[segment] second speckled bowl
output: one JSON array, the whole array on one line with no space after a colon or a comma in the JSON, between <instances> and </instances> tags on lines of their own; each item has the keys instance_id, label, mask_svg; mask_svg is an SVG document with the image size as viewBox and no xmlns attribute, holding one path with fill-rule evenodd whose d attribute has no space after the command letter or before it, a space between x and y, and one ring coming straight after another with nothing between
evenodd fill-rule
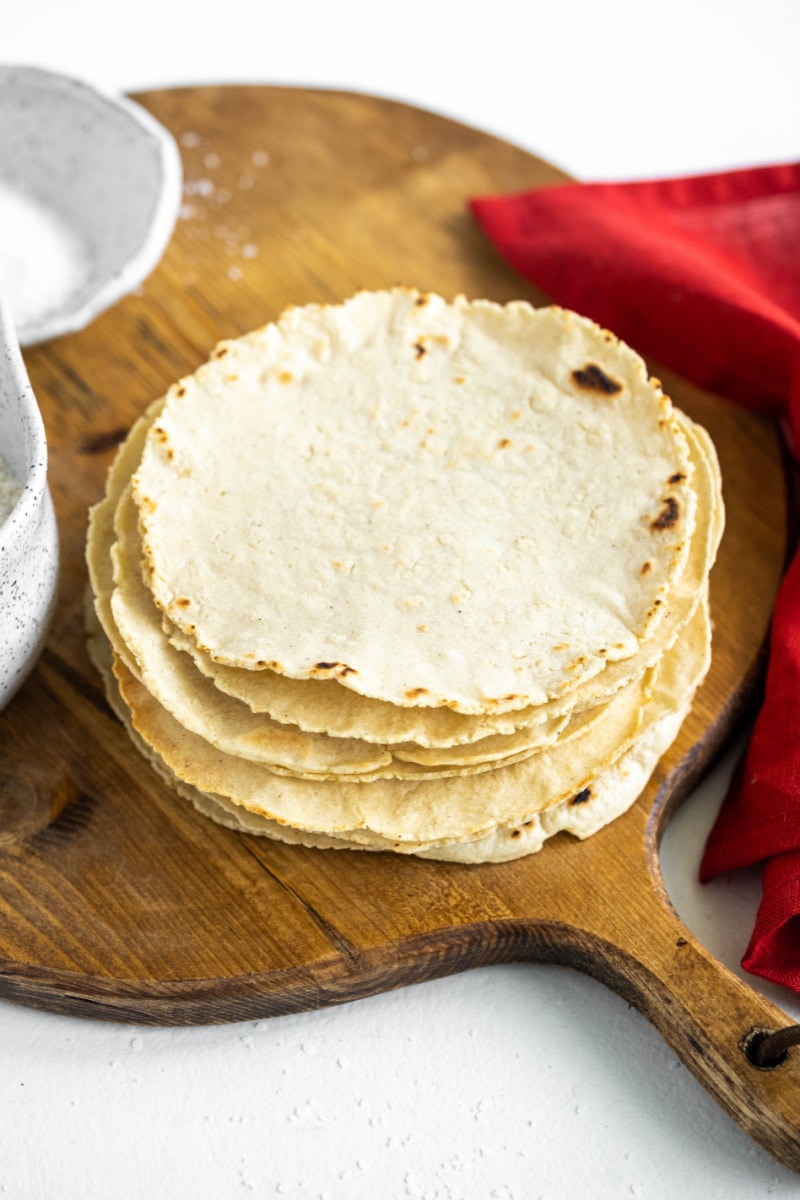
<instances>
[{"instance_id":1,"label":"second speckled bowl","mask_svg":"<svg viewBox=\"0 0 800 1200\"><path fill-rule=\"evenodd\" d=\"M0 302L0 457L22 490L16 503L0 529L0 709L8 702L29 673L42 649L56 600L59 558L58 532L47 480L47 445L41 416L25 369L8 309Z\"/></svg>"}]
</instances>

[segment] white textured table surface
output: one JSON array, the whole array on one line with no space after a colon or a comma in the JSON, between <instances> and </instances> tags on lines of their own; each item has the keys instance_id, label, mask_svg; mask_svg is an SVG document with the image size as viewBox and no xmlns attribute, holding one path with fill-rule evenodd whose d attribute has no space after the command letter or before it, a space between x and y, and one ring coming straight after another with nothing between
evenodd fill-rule
<instances>
[{"instance_id":1,"label":"white textured table surface","mask_svg":"<svg viewBox=\"0 0 800 1200\"><path fill-rule=\"evenodd\" d=\"M764 1154L728 1121L639 1014L593 981L561 968L523 965L486 969L326 1011L215 1028L156 1030L85 1022L0 1004L0 1197L70 1200L258 1195L358 1200L376 1198L570 1200L574 1197L703 1200L800 1195L800 1180ZM139 0L124 11L104 0L12 0L1 9L0 60L54 67L118 91L196 82L245 82L329 86L375 92L441 112L513 140L585 180L673 174L793 158L800 154L800 6L793 0L677 0L653 6L630 0L494 3L480 16L463 3L408 0L396 9L361 0L270 5L261 0L193 1ZM689 928L723 961L737 970L760 896L757 873L700 888L695 882L698 859L730 769L730 758L684 807L667 835L662 864L670 893ZM764 988L798 1021L800 996Z\"/></svg>"}]
</instances>

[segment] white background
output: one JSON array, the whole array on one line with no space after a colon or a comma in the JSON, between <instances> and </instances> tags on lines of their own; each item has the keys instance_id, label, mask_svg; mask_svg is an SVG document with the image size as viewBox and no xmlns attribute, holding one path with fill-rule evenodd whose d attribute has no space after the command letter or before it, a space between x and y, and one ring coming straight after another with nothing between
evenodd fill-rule
<instances>
[{"instance_id":1,"label":"white background","mask_svg":"<svg viewBox=\"0 0 800 1200\"><path fill-rule=\"evenodd\" d=\"M519 965L478 971L323 1012L214 1028L155 1030L78 1021L0 1003L0 1196L67 1200L243 1196L391 1200L395 1197L542 1200L646 1198L656 1200L800 1196L800 1180L764 1154L733 1126L638 1014L595 982L562 968ZM196 82L252 82L321 85L376 92L438 111L513 140L584 180L665 175L794 158L800 150L800 5L793 0L548 1L496 0L481 7L435 0L310 2L137 0L126 7L103 0L1 0L0 61L50 66L118 91ZM700 939L734 969L746 945L760 891L756 872L700 889L694 881L700 852L730 770L729 760L685 807L669 833L663 859L668 886L681 915ZM800 1019L800 997L766 988L794 1019Z\"/></svg>"}]
</instances>

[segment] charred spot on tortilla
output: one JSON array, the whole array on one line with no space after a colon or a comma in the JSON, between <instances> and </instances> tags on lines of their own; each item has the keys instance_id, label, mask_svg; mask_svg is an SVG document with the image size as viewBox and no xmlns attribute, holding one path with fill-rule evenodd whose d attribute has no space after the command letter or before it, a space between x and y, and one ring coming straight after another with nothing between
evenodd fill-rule
<instances>
[{"instance_id":1,"label":"charred spot on tortilla","mask_svg":"<svg viewBox=\"0 0 800 1200\"><path fill-rule=\"evenodd\" d=\"M669 496L662 501L663 507L659 515L651 522L650 527L653 530L663 530L668 529L675 525L678 521L680 513L678 502L674 497Z\"/></svg>"},{"instance_id":2,"label":"charred spot on tortilla","mask_svg":"<svg viewBox=\"0 0 800 1200\"><path fill-rule=\"evenodd\" d=\"M604 372L600 366L594 363L587 363L584 367L573 370L571 377L574 383L579 387L586 390L596 391L608 395L618 394L622 389L622 385Z\"/></svg>"}]
</instances>

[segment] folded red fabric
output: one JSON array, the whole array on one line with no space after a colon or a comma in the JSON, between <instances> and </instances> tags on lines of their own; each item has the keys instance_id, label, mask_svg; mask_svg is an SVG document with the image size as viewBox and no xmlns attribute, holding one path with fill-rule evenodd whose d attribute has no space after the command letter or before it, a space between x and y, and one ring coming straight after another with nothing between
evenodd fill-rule
<instances>
[{"instance_id":1,"label":"folded red fabric","mask_svg":"<svg viewBox=\"0 0 800 1200\"><path fill-rule=\"evenodd\" d=\"M506 260L557 303L588 315L636 347L701 386L782 421L792 452L800 453L800 162L696 176L629 183L565 184L508 195L480 197L469 202L476 220ZM741 769L736 774L706 846L700 875L705 881L724 871L763 861L763 898L743 964L747 970L800 991L800 554L783 581L774 613L765 697Z\"/></svg>"}]
</instances>

